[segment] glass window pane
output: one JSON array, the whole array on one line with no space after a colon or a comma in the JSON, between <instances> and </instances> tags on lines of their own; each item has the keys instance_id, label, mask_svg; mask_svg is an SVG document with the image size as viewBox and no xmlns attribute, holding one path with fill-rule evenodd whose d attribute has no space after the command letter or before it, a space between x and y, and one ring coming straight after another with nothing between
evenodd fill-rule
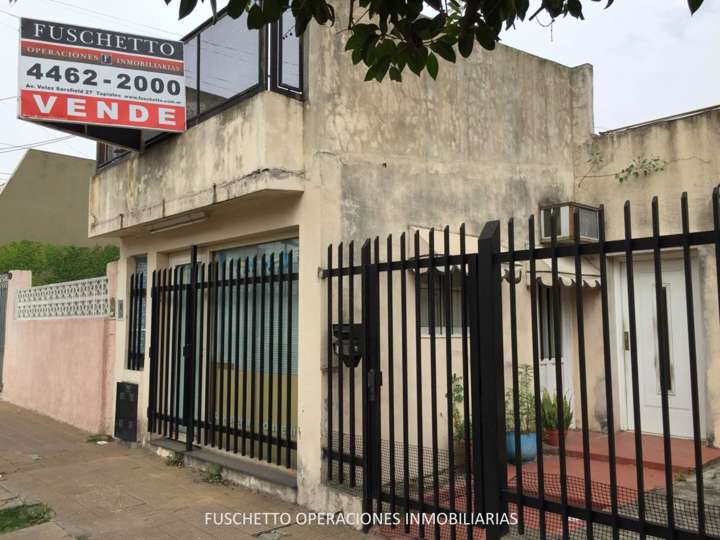
<instances>
[{"instance_id":1,"label":"glass window pane","mask_svg":"<svg viewBox=\"0 0 720 540\"><path fill-rule=\"evenodd\" d=\"M280 28L280 49L281 53L280 68L280 75L279 79L281 85L301 90L300 69L300 56L301 52L300 39L295 32L295 19L291 11L289 10L283 14L282 21Z\"/></svg>"},{"instance_id":2,"label":"glass window pane","mask_svg":"<svg viewBox=\"0 0 720 540\"><path fill-rule=\"evenodd\" d=\"M184 66L186 90L186 117L188 120L198 115L197 104L197 37L194 37L184 45Z\"/></svg>"},{"instance_id":3,"label":"glass window pane","mask_svg":"<svg viewBox=\"0 0 720 540\"><path fill-rule=\"evenodd\" d=\"M249 30L244 16L236 20L226 16L200 33L200 107L202 113L259 83L259 38L257 30Z\"/></svg>"}]
</instances>

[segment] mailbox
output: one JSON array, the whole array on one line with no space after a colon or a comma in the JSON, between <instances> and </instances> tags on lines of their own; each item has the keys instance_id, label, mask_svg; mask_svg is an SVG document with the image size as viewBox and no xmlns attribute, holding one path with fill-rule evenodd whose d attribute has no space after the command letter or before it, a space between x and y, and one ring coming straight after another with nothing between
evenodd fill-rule
<instances>
[{"instance_id":1,"label":"mailbox","mask_svg":"<svg viewBox=\"0 0 720 540\"><path fill-rule=\"evenodd\" d=\"M362 358L364 350L364 336L362 324L333 324L333 353L349 368L354 368L358 366Z\"/></svg>"}]
</instances>

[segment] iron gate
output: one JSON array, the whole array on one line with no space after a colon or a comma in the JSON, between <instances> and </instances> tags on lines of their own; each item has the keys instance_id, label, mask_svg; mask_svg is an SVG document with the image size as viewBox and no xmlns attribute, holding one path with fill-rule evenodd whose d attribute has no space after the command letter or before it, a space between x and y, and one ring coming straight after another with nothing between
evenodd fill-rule
<instances>
[{"instance_id":1,"label":"iron gate","mask_svg":"<svg viewBox=\"0 0 720 540\"><path fill-rule=\"evenodd\" d=\"M0 272L0 392L3 388L3 367L4 357L5 335L6 313L8 290L8 282L11 277L9 273L5 274Z\"/></svg>"},{"instance_id":2,"label":"iron gate","mask_svg":"<svg viewBox=\"0 0 720 540\"><path fill-rule=\"evenodd\" d=\"M372 524L416 537L500 537L507 533L567 538L639 538L720 539L720 507L706 503L703 473L711 452L702 441L700 400L702 375L698 370L697 298L702 292L692 277L701 250L709 286L720 288L720 209L717 188L711 201L715 229L691 233L687 196L680 199L681 233L661 234L657 197L651 204L652 236L633 237L630 206L625 206L623 239L606 241L604 209L597 210L597 239L580 241L580 209L570 212L571 237L560 242L558 210L552 210L546 217L547 243L537 245L535 217L529 218L526 236L517 233L512 219L507 226L507 250L500 250L500 222L488 222L477 239L470 239L463 225L455 235L446 226L437 245L435 230L414 232L411 251L404 233L396 244L390 235L381 251L379 238L365 242L360 251L360 264L356 264L354 243L328 248L325 275L327 291L327 344L324 472L326 483L362 496L364 511L373 516ZM655 439L643 434L640 399L643 386L638 370L639 356L634 265L645 259L652 265L652 319L656 329L655 350L663 431ZM630 372L627 393L633 420L631 455L619 459L615 410L618 397L613 364L617 359L611 342L608 257L622 256L627 268L619 286L630 300L624 314L630 324L627 339ZM671 351L668 294L662 271L670 257L683 267L682 320L672 324L683 325L691 400L692 440L683 442L673 437L668 396L676 392L675 361L682 351ZM673 448L682 442L691 450L695 497L680 496L673 492L679 479L673 464ZM662 454L663 480L654 484L648 479L643 451L656 442ZM562 376L564 359L577 370L577 398L567 403L568 376ZM550 358L554 381L540 379L541 354ZM605 410L605 419L591 409L590 391ZM544 436L556 428L559 442L551 447ZM527 447L538 454L532 463L521 459ZM718 332L717 318L706 322L705 332ZM562 323L564 317L574 321L569 337ZM518 238L527 242L527 249L515 249ZM572 350L562 350L567 337L572 338ZM539 291L547 298L541 311ZM387 523L386 513L401 519Z\"/></svg>"},{"instance_id":3,"label":"iron gate","mask_svg":"<svg viewBox=\"0 0 720 540\"><path fill-rule=\"evenodd\" d=\"M244 455L291 468L296 464L297 380L297 273L292 251L218 262L198 263L194 247L191 263L153 272L151 280L150 395L148 413L149 431L172 439L185 441L188 451L192 451L193 443Z\"/></svg>"}]
</instances>

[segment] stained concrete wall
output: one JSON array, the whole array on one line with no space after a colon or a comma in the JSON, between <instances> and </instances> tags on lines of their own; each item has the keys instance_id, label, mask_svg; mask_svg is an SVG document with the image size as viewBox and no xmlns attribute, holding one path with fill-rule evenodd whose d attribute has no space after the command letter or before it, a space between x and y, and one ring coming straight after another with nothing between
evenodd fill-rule
<instances>
[{"instance_id":1,"label":"stained concrete wall","mask_svg":"<svg viewBox=\"0 0 720 540\"><path fill-rule=\"evenodd\" d=\"M17 405L70 424L91 433L111 433L113 413L111 398L114 381L112 369L114 362L115 320L103 317L91 317L20 320L15 318L16 293L19 289L31 287L32 273L28 271L12 271L13 276L9 283L6 323L5 355L3 369L3 387L0 398ZM109 293L112 297L116 288L116 263L109 263L107 272Z\"/></svg>"}]
</instances>

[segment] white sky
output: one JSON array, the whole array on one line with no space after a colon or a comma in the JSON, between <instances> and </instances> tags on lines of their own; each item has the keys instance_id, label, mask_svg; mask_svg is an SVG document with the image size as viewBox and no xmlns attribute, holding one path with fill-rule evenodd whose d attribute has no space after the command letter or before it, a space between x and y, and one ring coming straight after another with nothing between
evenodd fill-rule
<instances>
[{"instance_id":1,"label":"white sky","mask_svg":"<svg viewBox=\"0 0 720 540\"><path fill-rule=\"evenodd\" d=\"M568 65L593 64L595 77L595 113L596 129L605 130L720 103L720 71L717 60L720 49L720 4L713 0L705 0L705 5L691 18L685 0L617 0L609 10L602 9L606 2L585 1L585 22L569 18L557 21L551 28L540 25L549 23L547 15L540 15L536 21L521 24L502 35L503 43ZM0 0L0 96L0 183L7 180L24 153L12 146L32 144L63 136L62 132L40 127L16 119L16 100L6 98L17 96L18 17L23 16L169 38L182 36L210 15L208 4L201 4L195 14L182 21L177 20L177 0L166 6L163 0L130 0L98 2L94 0L20 0L13 4ZM74 137L39 147L47 150L94 158L95 146L93 142Z\"/></svg>"}]
</instances>

